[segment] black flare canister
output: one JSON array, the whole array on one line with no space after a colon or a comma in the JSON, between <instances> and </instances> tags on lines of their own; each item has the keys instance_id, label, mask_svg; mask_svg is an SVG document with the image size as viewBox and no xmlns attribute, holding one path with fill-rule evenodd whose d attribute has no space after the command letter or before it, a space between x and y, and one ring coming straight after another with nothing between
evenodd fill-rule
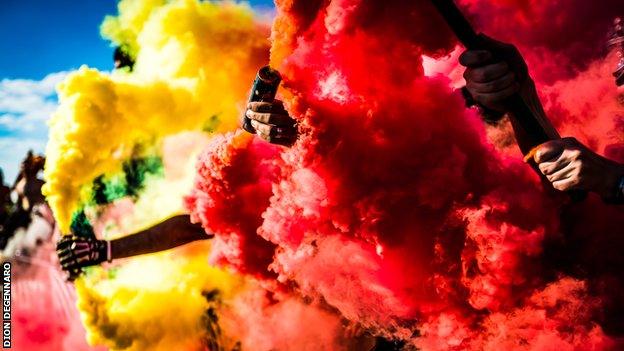
<instances>
[{"instance_id":1,"label":"black flare canister","mask_svg":"<svg viewBox=\"0 0 624 351\"><path fill-rule=\"evenodd\" d=\"M273 69L269 66L264 66L259 70L253 83L253 84L248 102L273 102L282 78L278 71ZM255 134L256 132L255 128L251 125L251 120L245 115L243 115L243 119L242 128L248 132Z\"/></svg>"}]
</instances>

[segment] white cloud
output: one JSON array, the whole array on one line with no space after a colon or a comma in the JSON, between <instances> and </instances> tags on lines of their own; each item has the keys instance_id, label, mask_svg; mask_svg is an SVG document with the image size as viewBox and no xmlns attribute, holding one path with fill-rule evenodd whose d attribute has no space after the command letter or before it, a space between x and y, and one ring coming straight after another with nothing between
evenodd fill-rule
<instances>
[{"instance_id":1,"label":"white cloud","mask_svg":"<svg viewBox=\"0 0 624 351\"><path fill-rule=\"evenodd\" d=\"M19 163L29 148L38 152L43 152L47 139L47 121L56 108L57 100L55 88L57 84L64 80L68 72L58 72L47 75L43 80L13 79L1 79L0 84L0 167L4 169L6 181L12 181L16 175Z\"/></svg>"},{"instance_id":2,"label":"white cloud","mask_svg":"<svg viewBox=\"0 0 624 351\"><path fill-rule=\"evenodd\" d=\"M44 79L39 81L23 79L4 79L0 81L0 111L4 112L21 113L25 113L30 112L51 99L55 99L56 94L55 89L56 85L62 81L66 76L68 72L58 72L47 75Z\"/></svg>"}]
</instances>

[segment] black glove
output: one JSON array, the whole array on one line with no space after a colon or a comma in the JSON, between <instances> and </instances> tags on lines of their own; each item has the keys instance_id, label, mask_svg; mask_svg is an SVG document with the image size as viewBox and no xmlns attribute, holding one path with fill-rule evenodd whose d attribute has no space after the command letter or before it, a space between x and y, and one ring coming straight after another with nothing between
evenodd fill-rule
<instances>
[{"instance_id":1,"label":"black glove","mask_svg":"<svg viewBox=\"0 0 624 351\"><path fill-rule=\"evenodd\" d=\"M92 238L85 238L67 235L63 237L57 244L56 250L62 269L66 271L70 274L70 280L80 275L82 268L89 266L97 265L105 261L111 261L110 252L110 243L106 241Z\"/></svg>"}]
</instances>

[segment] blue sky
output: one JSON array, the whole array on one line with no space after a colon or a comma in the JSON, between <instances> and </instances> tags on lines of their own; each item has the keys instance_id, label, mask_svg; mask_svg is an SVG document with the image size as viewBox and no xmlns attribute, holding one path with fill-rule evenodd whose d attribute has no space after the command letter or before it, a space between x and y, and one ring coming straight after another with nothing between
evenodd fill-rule
<instances>
[{"instance_id":1,"label":"blue sky","mask_svg":"<svg viewBox=\"0 0 624 351\"><path fill-rule=\"evenodd\" d=\"M8 183L13 181L20 161L30 147L38 152L43 152L47 137L47 127L46 122L56 105L55 85L62 81L66 74L84 64L103 70L111 70L113 48L99 35L99 25L105 16L116 14L117 0L0 0L0 88L0 167L4 170ZM250 0L250 4L262 12L270 11L273 7L273 0Z\"/></svg>"}]
</instances>

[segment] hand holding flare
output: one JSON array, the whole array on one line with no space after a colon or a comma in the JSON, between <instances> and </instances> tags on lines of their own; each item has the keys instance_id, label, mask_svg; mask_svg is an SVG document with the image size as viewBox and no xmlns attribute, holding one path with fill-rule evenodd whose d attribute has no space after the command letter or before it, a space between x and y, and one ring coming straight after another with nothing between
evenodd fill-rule
<instances>
[{"instance_id":1,"label":"hand holding flare","mask_svg":"<svg viewBox=\"0 0 624 351\"><path fill-rule=\"evenodd\" d=\"M243 118L241 127L249 133L256 134L265 141L275 144L287 146L291 146L296 140L298 131L296 121L290 117L283 104L280 100L276 100L275 96L282 78L278 71L274 70L269 66L265 66L259 70L252 86L248 104Z\"/></svg>"},{"instance_id":2,"label":"hand holding flare","mask_svg":"<svg viewBox=\"0 0 624 351\"><path fill-rule=\"evenodd\" d=\"M546 142L532 148L525 156L525 162L534 161L538 169L552 185L556 189L562 191L574 191L579 190L595 192L609 201L615 197L621 197L618 192L618 185L624 174L624 166L600 156L573 138L562 138ZM533 86L526 64L519 52L513 46L484 37L489 50L468 50L461 55L460 63L467 67L464 76L467 83L466 88L476 102L489 109L505 112L504 100L518 92L525 101L540 101L535 91L529 88ZM521 143L522 135L515 135Z\"/></svg>"}]
</instances>

